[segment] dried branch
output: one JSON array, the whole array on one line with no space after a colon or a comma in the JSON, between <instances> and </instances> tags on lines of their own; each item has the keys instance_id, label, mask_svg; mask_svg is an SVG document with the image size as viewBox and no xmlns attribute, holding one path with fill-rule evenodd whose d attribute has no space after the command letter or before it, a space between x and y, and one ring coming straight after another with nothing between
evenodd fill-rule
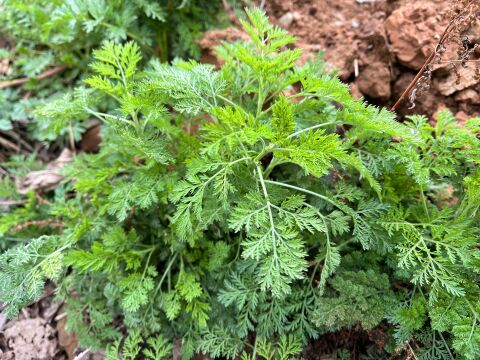
<instances>
[{"instance_id":1,"label":"dried branch","mask_svg":"<svg viewBox=\"0 0 480 360\"><path fill-rule=\"evenodd\" d=\"M36 77L34 79L38 80L42 80L62 72L67 69L67 65L59 65L45 71L40 74ZM29 81L32 78L28 78L26 77L24 78L14 79L12 80L0 81L0 89L11 87L14 87L22 85Z\"/></svg>"},{"instance_id":2,"label":"dried branch","mask_svg":"<svg viewBox=\"0 0 480 360\"><path fill-rule=\"evenodd\" d=\"M8 140L2 137L0 137L0 145L10 149L14 151L15 153L19 153L20 152L20 148L15 144Z\"/></svg>"},{"instance_id":3,"label":"dried branch","mask_svg":"<svg viewBox=\"0 0 480 360\"><path fill-rule=\"evenodd\" d=\"M26 203L26 201L24 200L0 200L0 206L11 206L22 205Z\"/></svg>"}]
</instances>

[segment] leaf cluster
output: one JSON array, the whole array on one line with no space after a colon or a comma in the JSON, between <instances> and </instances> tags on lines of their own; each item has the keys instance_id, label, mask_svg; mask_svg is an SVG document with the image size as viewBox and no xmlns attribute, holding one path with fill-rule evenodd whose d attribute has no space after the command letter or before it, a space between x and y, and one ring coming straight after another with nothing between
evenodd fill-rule
<instances>
[{"instance_id":1,"label":"leaf cluster","mask_svg":"<svg viewBox=\"0 0 480 360\"><path fill-rule=\"evenodd\" d=\"M140 71L141 49L131 41L120 45L108 42L94 52L93 74L85 82L89 89L78 89L70 99L49 104L38 111L60 123L72 116L93 116L102 121L103 141L99 153L79 155L65 173L70 196L57 196L47 211L62 222L64 228L58 235L33 239L0 255L0 279L2 299L10 316L38 296L45 278L55 280L59 297L73 306L68 321L86 347L107 347L109 359L123 353L123 358L163 358L171 351L170 342L181 337L184 360L201 351L215 357L254 359L293 359L310 340L324 334L359 327L368 330L380 325L392 328L391 345L379 350L386 354L399 354L413 341L424 359L453 358L476 359L480 346L478 296L478 247L480 192L478 118L461 127L448 112L441 113L435 125L419 115L398 123L394 114L354 99L347 86L322 68L321 60L298 66L299 49L290 49L296 40L285 31L270 24L262 10L249 9L243 25L252 40L245 43L224 44L217 49L224 62L220 69L192 61L153 62ZM120 318L128 336L120 339L118 322ZM116 108L100 109L107 97ZM347 351L338 351L337 358L348 357Z\"/></svg>"}]
</instances>

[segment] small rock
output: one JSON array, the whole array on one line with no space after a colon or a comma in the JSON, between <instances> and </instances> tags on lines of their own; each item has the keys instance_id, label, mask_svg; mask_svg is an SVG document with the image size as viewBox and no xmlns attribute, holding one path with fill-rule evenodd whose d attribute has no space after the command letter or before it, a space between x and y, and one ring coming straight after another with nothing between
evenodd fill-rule
<instances>
[{"instance_id":1,"label":"small rock","mask_svg":"<svg viewBox=\"0 0 480 360\"><path fill-rule=\"evenodd\" d=\"M374 63L361 70L356 82L361 93L371 98L383 100L388 100L391 96L391 76L389 67L383 63Z\"/></svg>"},{"instance_id":2,"label":"small rock","mask_svg":"<svg viewBox=\"0 0 480 360\"><path fill-rule=\"evenodd\" d=\"M472 104L480 104L480 94L476 91L470 88L466 89L459 92L455 95L454 99L459 102L468 102Z\"/></svg>"},{"instance_id":3,"label":"small rock","mask_svg":"<svg viewBox=\"0 0 480 360\"><path fill-rule=\"evenodd\" d=\"M467 67L458 66L458 70L459 78L453 70L449 73L447 77L439 79L435 82L437 88L441 94L445 96L449 96L457 92L471 87L476 84L480 82L480 80L477 75L477 71L478 71L476 63L467 63Z\"/></svg>"},{"instance_id":4,"label":"small rock","mask_svg":"<svg viewBox=\"0 0 480 360\"><path fill-rule=\"evenodd\" d=\"M278 19L278 25L283 28L287 29L291 26L294 21L299 19L300 17L299 13L295 12L287 12Z\"/></svg>"},{"instance_id":5,"label":"small rock","mask_svg":"<svg viewBox=\"0 0 480 360\"><path fill-rule=\"evenodd\" d=\"M352 28L356 29L360 27L360 21L356 19L353 19L351 22L351 24Z\"/></svg>"},{"instance_id":6,"label":"small rock","mask_svg":"<svg viewBox=\"0 0 480 360\"><path fill-rule=\"evenodd\" d=\"M448 6L447 2L434 6L426 2L419 1L414 3L407 3L396 10L389 16L385 22L385 27L394 53L401 64L414 70L419 70L435 45L435 37L443 32L443 30L446 25L446 21L437 21L436 14L442 10L442 6ZM444 57L449 58L450 47Z\"/></svg>"},{"instance_id":7,"label":"small rock","mask_svg":"<svg viewBox=\"0 0 480 360\"><path fill-rule=\"evenodd\" d=\"M42 318L46 320L44 321L50 322L55 316L59 311L63 304L61 303L63 302L58 302L54 303L50 301L50 305L45 309L42 315Z\"/></svg>"},{"instance_id":8,"label":"small rock","mask_svg":"<svg viewBox=\"0 0 480 360\"><path fill-rule=\"evenodd\" d=\"M55 331L51 326L38 317L33 319L27 319L14 322L13 324L4 331L5 337L9 347L14 354L16 359L27 359L48 360L53 359L58 347L58 343L55 339Z\"/></svg>"}]
</instances>

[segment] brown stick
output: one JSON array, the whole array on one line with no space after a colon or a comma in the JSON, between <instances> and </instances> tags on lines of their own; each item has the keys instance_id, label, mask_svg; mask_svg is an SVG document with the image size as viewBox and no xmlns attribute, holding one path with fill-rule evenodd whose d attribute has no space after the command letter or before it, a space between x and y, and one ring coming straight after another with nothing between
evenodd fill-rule
<instances>
[{"instance_id":1,"label":"brown stick","mask_svg":"<svg viewBox=\"0 0 480 360\"><path fill-rule=\"evenodd\" d=\"M22 200L0 200L0 206L11 206L22 205L26 203L26 201Z\"/></svg>"},{"instance_id":2,"label":"brown stick","mask_svg":"<svg viewBox=\"0 0 480 360\"><path fill-rule=\"evenodd\" d=\"M395 111L401 104L415 86L424 73L427 68L435 58L436 52L439 47L442 46L445 41L458 17L454 17L449 24L445 29L442 35L435 48L426 60L421 68L415 77L411 82L391 109L391 111Z\"/></svg>"},{"instance_id":3,"label":"brown stick","mask_svg":"<svg viewBox=\"0 0 480 360\"><path fill-rule=\"evenodd\" d=\"M20 148L17 145L2 137L0 137L0 145L6 147L4 148L9 148L15 152L18 153L20 152Z\"/></svg>"},{"instance_id":4,"label":"brown stick","mask_svg":"<svg viewBox=\"0 0 480 360\"><path fill-rule=\"evenodd\" d=\"M13 131L5 131L4 133L14 139L17 143L18 144L22 146L28 151L33 152L34 150L32 146L27 142L21 138L18 134Z\"/></svg>"},{"instance_id":5,"label":"brown stick","mask_svg":"<svg viewBox=\"0 0 480 360\"><path fill-rule=\"evenodd\" d=\"M40 74L36 77L34 79L38 80L42 80L49 77L64 71L67 67L68 66L63 65L59 65L45 71ZM0 89L11 87L19 86L24 84L30 80L30 78L21 78L17 79L3 81L0 81Z\"/></svg>"}]
</instances>

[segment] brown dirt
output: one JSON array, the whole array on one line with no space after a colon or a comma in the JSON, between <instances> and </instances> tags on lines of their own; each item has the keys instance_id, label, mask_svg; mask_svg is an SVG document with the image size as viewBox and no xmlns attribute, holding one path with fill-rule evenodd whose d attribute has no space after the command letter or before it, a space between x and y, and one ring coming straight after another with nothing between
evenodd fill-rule
<instances>
[{"instance_id":1,"label":"brown dirt","mask_svg":"<svg viewBox=\"0 0 480 360\"><path fill-rule=\"evenodd\" d=\"M359 324L356 327L321 336L318 340L314 341L305 348L301 356L307 360L332 360L337 352L342 349L348 350L351 360L357 360L362 355L368 354L372 358L376 358L381 359L384 354L383 349L387 340L386 330L381 325L369 331L363 330Z\"/></svg>"},{"instance_id":2,"label":"brown dirt","mask_svg":"<svg viewBox=\"0 0 480 360\"><path fill-rule=\"evenodd\" d=\"M53 301L53 295L54 287L50 283L47 287L44 294L39 301L23 309L17 318L8 321L4 315L0 314L0 360L73 360L80 359L79 354L83 352L78 347L78 342L75 335L67 332L65 328L65 319L64 304ZM81 358L83 360L99 360L103 358L101 354L89 353Z\"/></svg>"}]
</instances>

